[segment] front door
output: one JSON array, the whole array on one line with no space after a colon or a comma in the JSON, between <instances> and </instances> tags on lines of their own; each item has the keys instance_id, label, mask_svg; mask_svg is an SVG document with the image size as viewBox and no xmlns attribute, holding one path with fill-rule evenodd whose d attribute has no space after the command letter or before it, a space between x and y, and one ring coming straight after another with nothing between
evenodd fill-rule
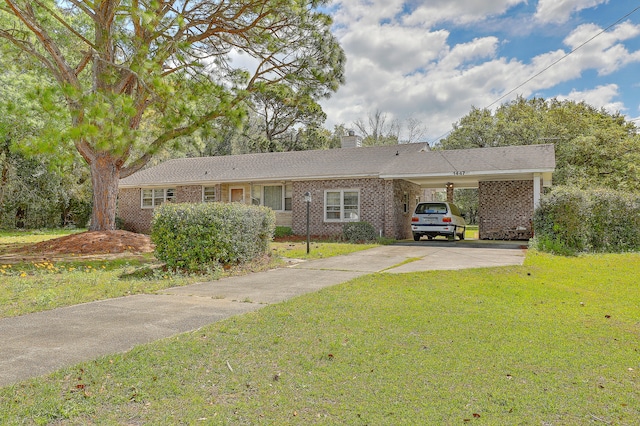
<instances>
[{"instance_id":1,"label":"front door","mask_svg":"<svg viewBox=\"0 0 640 426\"><path fill-rule=\"evenodd\" d=\"M243 203L244 201L244 188L231 188L230 191L230 201L233 202L239 202Z\"/></svg>"}]
</instances>

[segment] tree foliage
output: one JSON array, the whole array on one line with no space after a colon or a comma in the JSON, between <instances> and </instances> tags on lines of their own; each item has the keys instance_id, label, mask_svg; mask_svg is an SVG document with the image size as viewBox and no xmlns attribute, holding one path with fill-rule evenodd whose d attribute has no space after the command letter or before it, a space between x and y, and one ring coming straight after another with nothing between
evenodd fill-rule
<instances>
[{"instance_id":1,"label":"tree foliage","mask_svg":"<svg viewBox=\"0 0 640 426\"><path fill-rule=\"evenodd\" d=\"M534 216L534 224L536 231L534 246L541 250L566 255L571 255L582 252L615 252L638 251L640 247L640 195L605 189L595 189L583 190L573 187L558 186L542 198L540 207L536 209Z\"/></svg>"},{"instance_id":2,"label":"tree foliage","mask_svg":"<svg viewBox=\"0 0 640 426\"><path fill-rule=\"evenodd\" d=\"M514 145L525 145L547 143L555 143L557 167L553 183L583 187L605 187L630 191L640 191L640 139L634 124L625 120L619 113L612 114L585 104L568 101L519 98L499 107L495 112L485 109L472 108L469 114L453 125L453 130L448 137L440 141L439 148L445 149L477 148Z\"/></svg>"},{"instance_id":3,"label":"tree foliage","mask_svg":"<svg viewBox=\"0 0 640 426\"><path fill-rule=\"evenodd\" d=\"M377 110L373 113L369 113L368 118L366 122L362 119L355 120L354 124L363 138L362 145L365 146L394 145L399 143L400 129L400 122L395 119L389 122L387 119L387 114Z\"/></svg>"},{"instance_id":4,"label":"tree foliage","mask_svg":"<svg viewBox=\"0 0 640 426\"><path fill-rule=\"evenodd\" d=\"M0 228L27 227L31 228L52 227L74 223L84 226L88 219L87 210L89 206L90 192L87 184L88 172L80 166L79 155L47 155L34 153L28 144L18 143L26 140L37 141L36 145L43 145L50 152L55 152L55 144L47 144L47 134L61 125L53 117L42 114L37 107L37 101L29 94L30 88L47 85L46 78L28 69L28 63L9 63L0 58L0 68L4 70L0 77L0 158Z\"/></svg>"},{"instance_id":5,"label":"tree foliage","mask_svg":"<svg viewBox=\"0 0 640 426\"><path fill-rule=\"evenodd\" d=\"M92 229L114 229L118 180L140 169L162 148L220 120L236 122L244 115L244 102L255 92L271 84L287 85L296 93L302 88L314 98L330 95L343 80L344 54L330 31L331 20L320 8L324 0L15 0L3 0L0 37L41 66L55 82L54 86L38 90L42 109L52 114L68 114L70 125L47 140L58 150L67 149L69 141L90 166L93 191Z\"/></svg>"}]
</instances>

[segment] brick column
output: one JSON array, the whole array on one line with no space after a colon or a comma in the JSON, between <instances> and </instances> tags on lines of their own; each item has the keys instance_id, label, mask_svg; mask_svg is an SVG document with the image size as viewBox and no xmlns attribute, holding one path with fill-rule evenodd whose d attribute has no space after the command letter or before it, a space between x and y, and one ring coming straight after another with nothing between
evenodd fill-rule
<instances>
[{"instance_id":1,"label":"brick column","mask_svg":"<svg viewBox=\"0 0 640 426\"><path fill-rule=\"evenodd\" d=\"M454 184L450 182L446 184L447 202L453 203L454 201Z\"/></svg>"}]
</instances>

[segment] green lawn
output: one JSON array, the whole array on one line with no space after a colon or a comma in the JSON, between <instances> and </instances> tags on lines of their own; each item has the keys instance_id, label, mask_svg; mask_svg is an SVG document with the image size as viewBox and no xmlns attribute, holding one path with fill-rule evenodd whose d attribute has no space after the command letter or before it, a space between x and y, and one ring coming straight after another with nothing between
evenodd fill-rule
<instances>
[{"instance_id":1,"label":"green lawn","mask_svg":"<svg viewBox=\"0 0 640 426\"><path fill-rule=\"evenodd\" d=\"M312 242L310 254L306 254L306 242L271 243L272 256L250 265L235 268L230 271L215 270L209 275L190 275L164 272L151 254L112 260L80 259L70 255L63 261L52 262L38 259L16 263L3 262L0 258L0 318L21 315L60 307L135 294L150 293L166 288L190 284L200 281L217 279L225 275L243 273L280 266L280 257L308 259L314 259L344 254L373 247L376 245ZM0 255L14 254L16 248L70 234L65 230L47 230L26 232L0 232Z\"/></svg>"},{"instance_id":2,"label":"green lawn","mask_svg":"<svg viewBox=\"0 0 640 426\"><path fill-rule=\"evenodd\" d=\"M279 257L303 259L307 260L316 259L348 254L354 252L371 248L376 247L378 244L359 244L341 243L319 242L310 242L309 249L309 253L306 252L307 246L306 242L280 242L276 243L271 243L271 248L274 255Z\"/></svg>"},{"instance_id":3,"label":"green lawn","mask_svg":"<svg viewBox=\"0 0 640 426\"><path fill-rule=\"evenodd\" d=\"M400 275L375 274L208 326L195 332L141 346L128 353L110 356L33 380L0 389L0 424L113 425L136 424L327 424L384 425L417 424L536 425L637 424L640 414L640 301L640 254L557 257L529 252L524 266L456 271L438 271Z\"/></svg>"}]
</instances>

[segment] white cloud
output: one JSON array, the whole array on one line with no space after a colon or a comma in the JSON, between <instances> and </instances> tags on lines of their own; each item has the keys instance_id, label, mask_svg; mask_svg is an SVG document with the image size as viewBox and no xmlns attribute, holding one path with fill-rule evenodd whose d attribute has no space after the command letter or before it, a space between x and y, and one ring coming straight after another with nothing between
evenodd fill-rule
<instances>
[{"instance_id":1,"label":"white cloud","mask_svg":"<svg viewBox=\"0 0 640 426\"><path fill-rule=\"evenodd\" d=\"M625 42L640 37L640 25L623 23L601 35L537 76L536 75L600 32L603 28L593 24L580 25L564 38L565 49L555 48L531 57L519 59L500 54L504 40L486 31L487 22L501 23L502 13L525 0L501 0L490 2L480 2L476 0L434 0L429 2L390 0L344 0L335 15L337 25L335 33L347 54L346 83L331 99L321 102L328 116L327 127L342 123L348 125L378 110L387 114L388 120L414 118L422 120L431 141L451 129L451 125L469 112L471 106L485 107L513 90L501 103L520 95L527 97L582 77L586 70L595 70L600 77L605 77L630 64L640 62L640 51L631 51ZM624 110L620 85L600 80L594 90L572 91L567 97L612 110ZM536 17L547 13L559 17L602 4L602 0L548 1L540 0ZM484 34L457 44L452 43L452 26L433 27L436 22L482 22ZM509 16L509 23L514 24L513 16ZM519 14L516 19L525 19Z\"/></svg>"},{"instance_id":2,"label":"white cloud","mask_svg":"<svg viewBox=\"0 0 640 426\"><path fill-rule=\"evenodd\" d=\"M333 14L334 21L338 27L346 26L351 28L354 24L369 25L379 25L381 21L393 19L395 16L402 13L404 0L343 0L335 2L338 6L334 15Z\"/></svg>"},{"instance_id":3,"label":"white cloud","mask_svg":"<svg viewBox=\"0 0 640 426\"><path fill-rule=\"evenodd\" d=\"M408 73L416 69L427 65L441 55L441 51L447 47L446 43L449 33L445 31L430 32L418 29L393 25L375 26L367 24L353 26L351 31L341 39L341 44L346 51L357 57L366 57L375 66L393 70L403 73Z\"/></svg>"},{"instance_id":4,"label":"white cloud","mask_svg":"<svg viewBox=\"0 0 640 426\"><path fill-rule=\"evenodd\" d=\"M432 0L428 2L412 2L419 3L412 12L403 18L403 23L409 25L416 25L429 28L438 23L445 22L453 22L459 24L467 24L473 22L483 21L489 17L503 14L510 8L521 3L526 3L526 0L497 0L489 1L467 0Z\"/></svg>"},{"instance_id":5,"label":"white cloud","mask_svg":"<svg viewBox=\"0 0 640 426\"><path fill-rule=\"evenodd\" d=\"M545 23L563 23L569 20L574 13L586 9L595 7L599 5L608 3L608 0L539 0L535 17L537 21Z\"/></svg>"},{"instance_id":6,"label":"white cloud","mask_svg":"<svg viewBox=\"0 0 640 426\"><path fill-rule=\"evenodd\" d=\"M444 68L455 69L468 62L471 61L495 57L497 48L499 41L497 37L486 37L484 38L475 38L472 42L459 44L450 49L448 53L442 58L439 64L439 67Z\"/></svg>"},{"instance_id":7,"label":"white cloud","mask_svg":"<svg viewBox=\"0 0 640 426\"><path fill-rule=\"evenodd\" d=\"M560 95L556 97L560 100L569 100L577 102L584 102L597 108L602 108L611 113L623 112L626 109L623 103L615 100L619 95L619 87L615 84L608 84L610 85L599 86L591 90L579 91L573 90L567 95Z\"/></svg>"}]
</instances>

